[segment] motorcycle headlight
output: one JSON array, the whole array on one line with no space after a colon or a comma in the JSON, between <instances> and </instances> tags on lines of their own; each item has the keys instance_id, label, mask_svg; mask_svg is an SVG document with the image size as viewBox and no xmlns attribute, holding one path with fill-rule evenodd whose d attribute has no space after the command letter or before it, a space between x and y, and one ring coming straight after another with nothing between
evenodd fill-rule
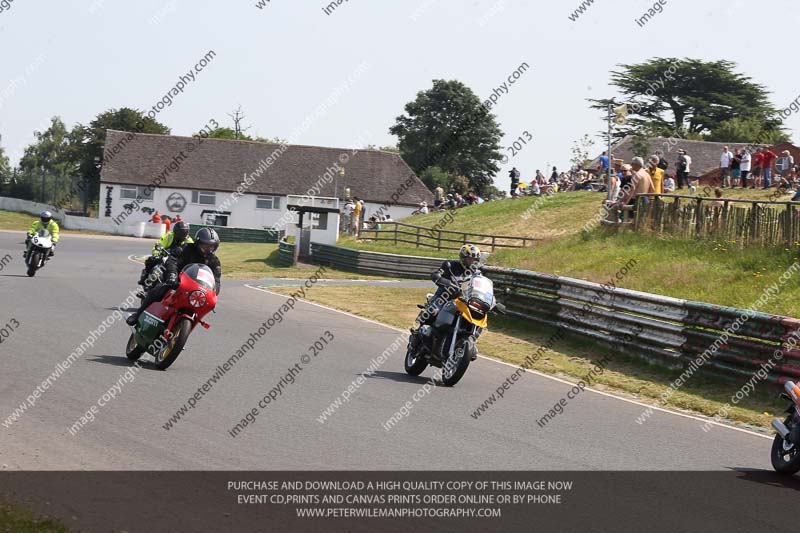
<instances>
[{"instance_id":1,"label":"motorcycle headlight","mask_svg":"<svg viewBox=\"0 0 800 533\"><path fill-rule=\"evenodd\" d=\"M468 303L468 307L475 318L482 319L489 311L489 305L482 301L473 297Z\"/></svg>"},{"instance_id":2,"label":"motorcycle headlight","mask_svg":"<svg viewBox=\"0 0 800 533\"><path fill-rule=\"evenodd\" d=\"M188 298L189 302L192 307L199 308L205 306L207 302L207 298L204 292L199 290L196 290L189 293Z\"/></svg>"}]
</instances>

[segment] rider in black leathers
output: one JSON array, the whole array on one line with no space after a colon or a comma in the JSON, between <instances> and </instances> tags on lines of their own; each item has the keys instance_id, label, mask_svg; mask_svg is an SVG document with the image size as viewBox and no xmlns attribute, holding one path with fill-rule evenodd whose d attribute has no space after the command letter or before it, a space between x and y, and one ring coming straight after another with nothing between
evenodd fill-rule
<instances>
[{"instance_id":1,"label":"rider in black leathers","mask_svg":"<svg viewBox=\"0 0 800 533\"><path fill-rule=\"evenodd\" d=\"M208 228L202 228L195 234L194 243L184 245L180 253L173 253L165 263L165 281L147 292L138 310L126 319L128 325L135 326L141 313L151 304L162 300L169 290L177 287L179 282L178 273L187 265L195 263L205 264L210 267L214 275L216 287L215 292L219 295L221 282L221 264L215 253L219 245L219 237L215 230Z\"/></svg>"},{"instance_id":2,"label":"rider in black leathers","mask_svg":"<svg viewBox=\"0 0 800 533\"><path fill-rule=\"evenodd\" d=\"M450 260L444 261L438 270L432 273L431 278L438 288L418 317L417 321L421 324L429 324L444 304L459 295L460 283L471 276L479 273L480 259L480 251L476 245L466 244L459 250L459 260Z\"/></svg>"}]
</instances>

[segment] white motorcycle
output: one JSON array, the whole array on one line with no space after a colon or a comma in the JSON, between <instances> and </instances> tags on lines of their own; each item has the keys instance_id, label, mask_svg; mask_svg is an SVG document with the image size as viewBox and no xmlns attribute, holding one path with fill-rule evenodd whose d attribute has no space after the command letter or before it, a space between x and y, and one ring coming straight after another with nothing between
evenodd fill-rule
<instances>
[{"instance_id":1,"label":"white motorcycle","mask_svg":"<svg viewBox=\"0 0 800 533\"><path fill-rule=\"evenodd\" d=\"M51 251L53 247L52 238L49 232L45 229L41 229L30 238L30 246L26 254L27 276L32 277L35 275L36 271L44 266L45 262L49 260Z\"/></svg>"}]
</instances>

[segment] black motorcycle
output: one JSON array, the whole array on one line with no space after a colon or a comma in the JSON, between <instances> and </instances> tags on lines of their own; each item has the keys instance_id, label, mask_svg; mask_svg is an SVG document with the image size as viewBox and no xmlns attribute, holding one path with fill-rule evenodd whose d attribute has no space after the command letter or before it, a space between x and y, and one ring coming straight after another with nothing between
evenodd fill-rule
<instances>
[{"instance_id":1,"label":"black motorcycle","mask_svg":"<svg viewBox=\"0 0 800 533\"><path fill-rule=\"evenodd\" d=\"M780 396L791 402L785 411L787 415L783 422L779 419L773 419L771 425L777 432L771 450L771 463L776 472L783 474L791 475L800 472L800 387L790 380L784 384L784 392Z\"/></svg>"},{"instance_id":2,"label":"black motorcycle","mask_svg":"<svg viewBox=\"0 0 800 533\"><path fill-rule=\"evenodd\" d=\"M409 375L417 376L423 372L428 365L442 368L441 377L442 383L447 386L453 386L462 378L470 362L476 360L478 355L475 343L488 324L488 314L494 311L504 313L506 308L495 300L492 281L479 273L462 282L458 290L458 297L445 303L433 319L433 324L423 324L410 335L404 364L405 370ZM430 295L427 304L418 306L425 311L432 302Z\"/></svg>"}]
</instances>

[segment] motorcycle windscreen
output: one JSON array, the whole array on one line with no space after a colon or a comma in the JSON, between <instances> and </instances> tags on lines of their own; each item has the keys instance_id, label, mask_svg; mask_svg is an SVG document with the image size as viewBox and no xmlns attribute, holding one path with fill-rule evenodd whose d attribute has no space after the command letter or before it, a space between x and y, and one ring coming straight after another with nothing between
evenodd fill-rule
<instances>
[{"instance_id":1,"label":"motorcycle windscreen","mask_svg":"<svg viewBox=\"0 0 800 533\"><path fill-rule=\"evenodd\" d=\"M491 308L494 304L493 283L490 279L483 276L477 276L471 279L471 284L467 299L470 300L474 298L483 302Z\"/></svg>"},{"instance_id":2,"label":"motorcycle windscreen","mask_svg":"<svg viewBox=\"0 0 800 533\"><path fill-rule=\"evenodd\" d=\"M185 266L182 272L188 276L193 280L202 286L213 291L215 290L216 284L213 272L208 266L199 263L195 263Z\"/></svg>"}]
</instances>

